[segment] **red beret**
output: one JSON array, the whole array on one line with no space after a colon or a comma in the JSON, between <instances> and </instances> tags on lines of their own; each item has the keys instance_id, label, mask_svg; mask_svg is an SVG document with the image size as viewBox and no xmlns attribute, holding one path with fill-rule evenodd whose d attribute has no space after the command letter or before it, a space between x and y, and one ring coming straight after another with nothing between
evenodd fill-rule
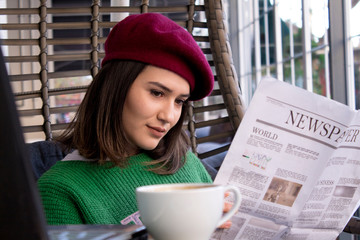
<instances>
[{"instance_id":1,"label":"red beret","mask_svg":"<svg viewBox=\"0 0 360 240\"><path fill-rule=\"evenodd\" d=\"M130 15L116 25L111 31L105 43L105 56L102 62L102 66L107 62L114 59L133 60L140 61L146 63L172 71L176 73L188 81L190 85L190 100L199 100L209 95L213 89L214 79L211 68L204 54L192 36L182 27L168 18L158 13L146 13L140 14Z\"/></svg>"}]
</instances>

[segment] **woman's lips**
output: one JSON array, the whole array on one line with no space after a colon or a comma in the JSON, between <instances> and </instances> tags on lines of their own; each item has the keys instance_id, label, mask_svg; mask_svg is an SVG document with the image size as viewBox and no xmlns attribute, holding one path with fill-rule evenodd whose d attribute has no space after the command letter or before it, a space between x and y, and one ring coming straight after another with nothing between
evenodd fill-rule
<instances>
[{"instance_id":1,"label":"woman's lips","mask_svg":"<svg viewBox=\"0 0 360 240\"><path fill-rule=\"evenodd\" d=\"M166 132L165 128L159 127L148 126L151 135L157 138L159 138L163 137L166 133Z\"/></svg>"}]
</instances>

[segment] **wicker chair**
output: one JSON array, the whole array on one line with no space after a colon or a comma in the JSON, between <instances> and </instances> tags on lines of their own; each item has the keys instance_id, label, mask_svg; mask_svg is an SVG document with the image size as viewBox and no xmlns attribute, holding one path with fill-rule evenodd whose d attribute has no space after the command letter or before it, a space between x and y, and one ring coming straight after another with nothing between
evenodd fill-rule
<instances>
[{"instance_id":1,"label":"wicker chair","mask_svg":"<svg viewBox=\"0 0 360 240\"><path fill-rule=\"evenodd\" d=\"M220 0L206 0L200 5L193 0L163 1L156 1L154 5L149 5L150 0L136 1L130 1L127 6L102 6L99 0L93 0L92 5L87 6L62 8L54 6L50 8L45 0L39 0L39 7L33 8L12 8L0 9L0 14L8 17L9 24L1 24L1 28L8 31L8 38L3 39L3 45L8 47L10 53L6 59L8 63L15 96L23 124L23 129L26 139L42 131L41 139L52 140L54 132L64 129L66 125L58 116L67 116L75 112L79 102L73 99L74 94L80 94L86 91L87 85L82 83L75 86L69 86L73 77L95 76L99 69L99 64L104 55L103 45L110 28L116 24L118 20L129 14L151 12L160 12L171 18L190 32L199 44L214 70L216 86L212 94L203 101L194 102L188 110L190 117L186 127L189 131L192 151L198 155L214 178L216 174L216 165L219 165L241 120L244 110L241 100L235 69L233 65L223 17L222 4ZM80 62L85 62L85 66L71 69L71 61L75 61L74 65ZM86 32L88 36L78 37L74 31L81 32ZM72 33L74 37L64 38L64 33ZM27 15L28 21L20 19ZM17 13L21 18L13 18ZM75 103L64 103L66 101L75 101ZM79 52L71 49L84 49ZM109 15L115 19L109 21ZM55 6L57 1L52 1Z\"/></svg>"},{"instance_id":2,"label":"wicker chair","mask_svg":"<svg viewBox=\"0 0 360 240\"><path fill-rule=\"evenodd\" d=\"M6 58L26 140L32 138L41 132L41 140L51 141L55 132L64 129L67 123L60 121L58 116L67 116L76 111L79 102L72 102L74 95L84 93L88 85L81 83L74 86L61 84L65 82L73 83L72 77L95 76L99 69L99 64L104 55L103 45L110 28L127 14L151 12L159 12L166 15L188 30L199 44L213 69L216 81L215 88L211 95L202 101L194 102L188 110L190 118L185 127L190 133L192 151L197 154L214 178L219 166L242 119L244 112L244 107L242 102L235 69L233 65L230 46L227 38L224 17L221 0L205 0L200 5L194 0L168 0L156 1L151 5L149 0L132 0L127 2L126 6L108 6L106 1L94 0L90 6L69 7L58 5L61 1L52 1L53 6L50 7L46 0L39 0L39 4L35 6L9 6L5 9L0 9L0 14L7 17L8 23L0 24L1 29L8 30L8 37L3 38L2 43L9 50ZM84 66L69 68L69 61L81 62L85 62ZM62 34L71 31L75 37L63 38ZM350 232L358 232L358 228L351 227L344 229ZM88 32L86 37L76 36L76 32ZM349 222L356 226L357 221L353 220ZM60 98L63 105L58 104ZM10 4L16 4L14 0Z\"/></svg>"}]
</instances>

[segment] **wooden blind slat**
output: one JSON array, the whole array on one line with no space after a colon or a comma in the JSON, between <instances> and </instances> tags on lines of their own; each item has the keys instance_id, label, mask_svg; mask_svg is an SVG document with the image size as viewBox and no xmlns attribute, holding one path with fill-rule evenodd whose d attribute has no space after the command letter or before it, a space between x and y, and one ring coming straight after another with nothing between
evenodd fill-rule
<instances>
[{"instance_id":1,"label":"wooden blind slat","mask_svg":"<svg viewBox=\"0 0 360 240\"><path fill-rule=\"evenodd\" d=\"M26 126L22 127L22 129L24 133L37 132L43 132L43 126L41 125L37 125L35 126Z\"/></svg>"},{"instance_id":2,"label":"wooden blind slat","mask_svg":"<svg viewBox=\"0 0 360 240\"><path fill-rule=\"evenodd\" d=\"M38 54L37 56L10 56L4 57L5 61L9 63L18 62L38 62L39 58Z\"/></svg>"},{"instance_id":3,"label":"wooden blind slat","mask_svg":"<svg viewBox=\"0 0 360 240\"><path fill-rule=\"evenodd\" d=\"M91 73L89 69L87 69L85 70L66 71L50 72L48 73L49 77L50 78L61 78L74 77L83 76L87 76L91 75Z\"/></svg>"},{"instance_id":4,"label":"wooden blind slat","mask_svg":"<svg viewBox=\"0 0 360 240\"><path fill-rule=\"evenodd\" d=\"M79 105L74 105L76 106L58 107L49 108L50 112L50 114L56 114L61 113L74 112L77 110L78 106ZM19 111L19 115L22 117L29 116L42 115L42 109L31 109L27 110L21 110Z\"/></svg>"},{"instance_id":5,"label":"wooden blind slat","mask_svg":"<svg viewBox=\"0 0 360 240\"><path fill-rule=\"evenodd\" d=\"M11 45L16 46L33 45L38 46L38 39L3 39L2 41L2 45Z\"/></svg>"},{"instance_id":6,"label":"wooden blind slat","mask_svg":"<svg viewBox=\"0 0 360 240\"><path fill-rule=\"evenodd\" d=\"M24 82L28 80L35 80L39 79L39 74L22 74L20 75L11 75L10 77L10 81L13 82L24 81Z\"/></svg>"},{"instance_id":7,"label":"wooden blind slat","mask_svg":"<svg viewBox=\"0 0 360 240\"><path fill-rule=\"evenodd\" d=\"M39 13L39 9L37 8L0 8L0 14L3 15L24 15L33 14L37 14Z\"/></svg>"},{"instance_id":8,"label":"wooden blind slat","mask_svg":"<svg viewBox=\"0 0 360 240\"><path fill-rule=\"evenodd\" d=\"M9 23L5 24L0 24L1 31L2 30L37 30L38 28L38 24L36 23L18 23L14 24Z\"/></svg>"},{"instance_id":9,"label":"wooden blind slat","mask_svg":"<svg viewBox=\"0 0 360 240\"><path fill-rule=\"evenodd\" d=\"M226 123L230 121L228 117L221 117L223 118L219 118L205 121L200 122L196 122L195 125L196 128L200 128L204 127L217 125L219 124Z\"/></svg>"},{"instance_id":10,"label":"wooden blind slat","mask_svg":"<svg viewBox=\"0 0 360 240\"><path fill-rule=\"evenodd\" d=\"M211 96L220 96L221 94L221 93L220 89L214 89L210 95Z\"/></svg>"},{"instance_id":11,"label":"wooden blind slat","mask_svg":"<svg viewBox=\"0 0 360 240\"><path fill-rule=\"evenodd\" d=\"M223 132L218 134L210 135L206 137L198 138L197 140L198 144L208 142L216 142L216 140L217 140L233 136L234 134L234 132L232 131L225 131L227 132Z\"/></svg>"},{"instance_id":12,"label":"wooden blind slat","mask_svg":"<svg viewBox=\"0 0 360 240\"><path fill-rule=\"evenodd\" d=\"M75 77L82 76L87 76L91 75L90 70L77 70L73 71L65 71L53 72L49 72L48 75L50 79L59 78ZM12 75L10 76L10 80L13 82L23 81L34 80L39 80L39 74L21 74L19 75Z\"/></svg>"},{"instance_id":13,"label":"wooden blind slat","mask_svg":"<svg viewBox=\"0 0 360 240\"><path fill-rule=\"evenodd\" d=\"M220 153L222 153L228 150L230 146L230 144L223 146L219 148L199 154L198 155L199 158L202 159L216 155Z\"/></svg>"},{"instance_id":14,"label":"wooden blind slat","mask_svg":"<svg viewBox=\"0 0 360 240\"><path fill-rule=\"evenodd\" d=\"M201 113L209 111L212 111L224 109L225 105L222 103L220 104L216 104L207 106L199 107L194 108L194 113Z\"/></svg>"},{"instance_id":15,"label":"wooden blind slat","mask_svg":"<svg viewBox=\"0 0 360 240\"><path fill-rule=\"evenodd\" d=\"M47 12L48 14L61 15L65 14L66 15L72 15L87 14L91 15L91 8L89 4L89 7L84 7L66 8L47 8Z\"/></svg>"},{"instance_id":16,"label":"wooden blind slat","mask_svg":"<svg viewBox=\"0 0 360 240\"><path fill-rule=\"evenodd\" d=\"M73 94L86 92L88 86L81 86L77 87L68 88L56 89L49 89L48 94L50 95L48 96L53 96L67 94ZM15 100L23 100L32 98L41 97L41 90L37 90L39 91L30 91L18 93L14 93L15 97Z\"/></svg>"}]
</instances>

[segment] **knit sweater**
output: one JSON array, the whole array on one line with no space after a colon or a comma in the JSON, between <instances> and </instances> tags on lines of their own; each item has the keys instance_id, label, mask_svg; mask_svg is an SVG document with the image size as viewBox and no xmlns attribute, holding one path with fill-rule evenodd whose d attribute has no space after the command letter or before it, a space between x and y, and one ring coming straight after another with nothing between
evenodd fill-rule
<instances>
[{"instance_id":1,"label":"knit sweater","mask_svg":"<svg viewBox=\"0 0 360 240\"><path fill-rule=\"evenodd\" d=\"M126 168L114 167L110 162L102 165L100 165L92 161L76 160L84 157L74 154L70 158L71 161L59 161L49 170L42 175L38 182L38 185L44 208L48 224L52 225L69 224L142 224L137 207L135 191L136 187L154 184L177 183L211 183L212 181L199 159L193 153L188 152L185 165L174 174L166 175L159 175L147 170L143 163L151 161L151 158L144 154L140 154L129 158L129 164ZM69 156L65 159L69 160Z\"/></svg>"}]
</instances>

